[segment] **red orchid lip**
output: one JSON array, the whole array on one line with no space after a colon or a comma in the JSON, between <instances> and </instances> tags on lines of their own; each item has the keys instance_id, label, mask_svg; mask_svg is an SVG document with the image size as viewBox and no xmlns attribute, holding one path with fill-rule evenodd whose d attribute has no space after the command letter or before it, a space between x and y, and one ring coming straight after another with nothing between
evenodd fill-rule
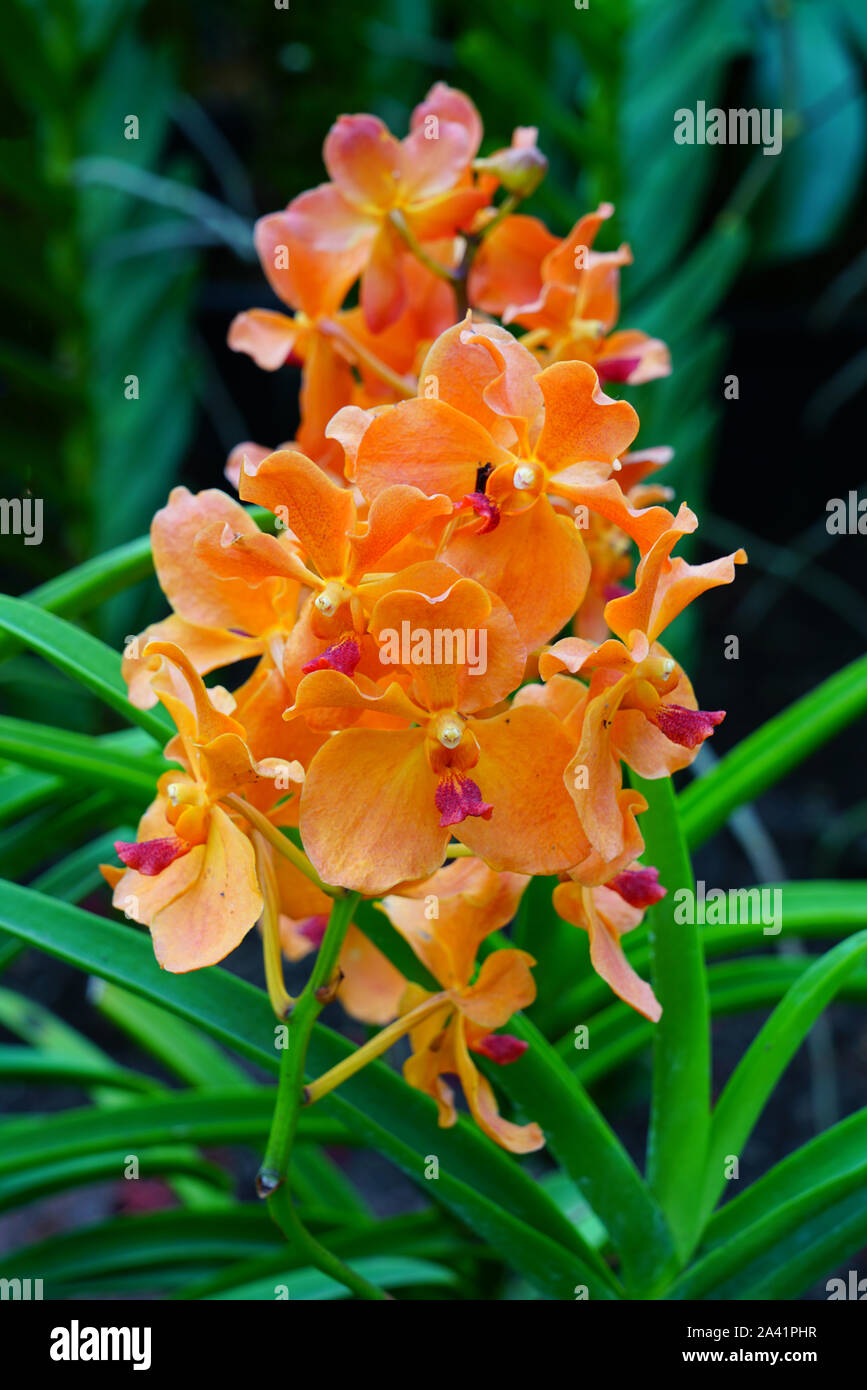
<instances>
[{"instance_id":1,"label":"red orchid lip","mask_svg":"<svg viewBox=\"0 0 867 1390\"><path fill-rule=\"evenodd\" d=\"M480 789L476 783L470 779L459 775L449 775L440 781L435 794L435 804L441 815L439 826L444 828L461 823L468 817L476 816L489 821L493 813L493 805L483 802Z\"/></svg>"},{"instance_id":2,"label":"red orchid lip","mask_svg":"<svg viewBox=\"0 0 867 1390\"><path fill-rule=\"evenodd\" d=\"M674 704L661 704L651 718L667 739L693 750L711 736L715 727L724 720L726 712L722 710L714 711L693 710Z\"/></svg>"},{"instance_id":3,"label":"red orchid lip","mask_svg":"<svg viewBox=\"0 0 867 1390\"><path fill-rule=\"evenodd\" d=\"M168 836L137 842L114 841L114 848L122 862L128 867L150 877L156 876L177 859L187 853L193 847L177 836Z\"/></svg>"}]
</instances>

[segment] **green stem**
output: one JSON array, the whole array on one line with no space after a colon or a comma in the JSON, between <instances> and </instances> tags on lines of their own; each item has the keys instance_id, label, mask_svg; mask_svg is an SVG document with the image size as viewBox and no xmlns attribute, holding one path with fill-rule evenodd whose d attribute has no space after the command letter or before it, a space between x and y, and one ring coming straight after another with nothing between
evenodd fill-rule
<instances>
[{"instance_id":1,"label":"green stem","mask_svg":"<svg viewBox=\"0 0 867 1390\"><path fill-rule=\"evenodd\" d=\"M348 1288L360 1298L367 1300L390 1300L391 1296L361 1276L320 1243L304 1226L286 1188L282 1186L269 1200L268 1205L271 1216L298 1253L307 1257L312 1265Z\"/></svg>"},{"instance_id":2,"label":"green stem","mask_svg":"<svg viewBox=\"0 0 867 1390\"><path fill-rule=\"evenodd\" d=\"M353 892L334 901L325 934L307 984L296 1004L288 1025L288 1044L282 1051L276 1103L264 1159L257 1178L259 1196L267 1198L270 1215L300 1254L306 1255L314 1266L342 1283L360 1297L367 1299L384 1299L387 1294L359 1276L317 1241L304 1227L292 1202L286 1183L292 1147L304 1098L304 1076L307 1051L314 1024L325 1002L337 965L338 959L359 895Z\"/></svg>"}]
</instances>

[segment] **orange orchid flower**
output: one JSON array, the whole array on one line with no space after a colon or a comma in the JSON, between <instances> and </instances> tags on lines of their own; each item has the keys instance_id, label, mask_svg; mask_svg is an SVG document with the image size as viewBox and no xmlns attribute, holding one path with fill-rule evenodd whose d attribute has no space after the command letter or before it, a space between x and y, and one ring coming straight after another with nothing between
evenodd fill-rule
<instances>
[{"instance_id":1,"label":"orange orchid flower","mask_svg":"<svg viewBox=\"0 0 867 1390\"><path fill-rule=\"evenodd\" d=\"M305 849L323 881L374 895L390 889L397 883L426 876L442 863L451 833L496 869L527 873L565 870L582 858L587 846L562 778L575 744L549 709L515 706L492 714L491 709L521 681L526 652L505 605L477 583L452 571L449 586L435 595L395 588L376 601L369 630L383 647L410 641L407 689L395 680L385 689L357 674L355 681L338 671L314 671L301 681L290 717L331 718L333 728L363 714L390 715L399 726L344 728L326 742L310 763L302 794L299 824ZM471 660L470 641L489 656L484 670Z\"/></svg>"},{"instance_id":2,"label":"orange orchid flower","mask_svg":"<svg viewBox=\"0 0 867 1390\"><path fill-rule=\"evenodd\" d=\"M287 641L283 662L284 675L293 689L304 669L333 668L351 674L360 663L376 675L383 673L372 643L365 640L366 615L377 591L368 580L373 574L380 583L390 567L390 556L416 528L451 511L449 498L427 496L415 487L399 484L385 490L372 504L362 522L354 493L335 484L320 468L298 452L278 451L255 465L246 460L240 480L240 492L244 500L260 503L275 513L296 540L301 553L260 532L239 534L215 528L199 539L200 554L206 552L212 573L254 586L273 584L277 577L303 584L311 593Z\"/></svg>"},{"instance_id":3,"label":"orange orchid flower","mask_svg":"<svg viewBox=\"0 0 867 1390\"><path fill-rule=\"evenodd\" d=\"M157 699L148 662L142 655L149 641L176 643L201 675L263 652L276 637L279 641L294 625L301 585L284 566L267 582L254 589L241 578L219 578L196 547L196 539L213 528L234 537L251 538L261 535L256 524L242 506L220 491L210 489L194 495L184 487L173 488L166 506L156 513L150 530L156 577L174 612L171 617L148 627L126 650L121 668L132 703L141 708L151 707ZM290 537L268 538L280 553L290 550Z\"/></svg>"},{"instance_id":4,"label":"orange orchid flower","mask_svg":"<svg viewBox=\"0 0 867 1390\"><path fill-rule=\"evenodd\" d=\"M600 225L614 214L612 204L603 203L594 213L582 217L564 240L558 242L535 218L508 218L485 240L473 269L479 306L502 317L504 323L517 323L531 331L522 341L527 348L543 350L547 363L581 359L594 365L601 381L641 383L670 373L670 357L665 344L638 330L613 330L619 316L619 271L633 260L628 245L606 254L591 250Z\"/></svg>"},{"instance_id":5,"label":"orange orchid flower","mask_svg":"<svg viewBox=\"0 0 867 1390\"><path fill-rule=\"evenodd\" d=\"M658 881L658 870L633 863L602 886L588 887L574 881L563 882L554 889L553 900L555 910L561 918L588 932L591 962L595 970L621 999L653 1022L660 1020L662 1010L650 986L637 975L624 954L621 937L642 923L645 909L665 896L666 890Z\"/></svg>"},{"instance_id":6,"label":"orange orchid flower","mask_svg":"<svg viewBox=\"0 0 867 1390\"><path fill-rule=\"evenodd\" d=\"M166 747L166 756L181 763L183 771L168 771L159 779L157 799L143 816L135 843L116 842L115 848L127 871L109 869L107 875L114 888L113 905L150 928L156 956L162 968L179 973L216 963L237 946L259 917L263 905L250 838L220 802L223 798L277 772L277 767L267 762L254 763L241 725L226 711L233 698L217 688L208 692L187 656L173 643L155 642L146 647L144 659L162 658L152 679L155 692L175 722L178 732ZM290 769L300 779L301 767Z\"/></svg>"},{"instance_id":7,"label":"orange orchid flower","mask_svg":"<svg viewBox=\"0 0 867 1390\"><path fill-rule=\"evenodd\" d=\"M622 582L633 568L632 550L629 537L616 525L598 514L590 513L584 539L590 563L590 574L587 593L573 620L573 629L576 635L597 642L603 641L610 634L604 619L604 609L608 602L629 592ZM672 489L657 484L643 482L647 475L664 466L672 458L672 450L664 446L630 452L622 456L618 482L631 506L641 509L671 501Z\"/></svg>"},{"instance_id":8,"label":"orange orchid flower","mask_svg":"<svg viewBox=\"0 0 867 1390\"><path fill-rule=\"evenodd\" d=\"M589 841L604 859L612 860L623 851L623 825L617 801L622 781L621 760L646 779L660 778L690 764L700 746L724 717L724 711L701 711L685 673L657 640L660 634L699 593L733 580L736 565L747 561L743 550L702 565L691 565L670 553L680 539L696 529L697 518L683 505L672 527L657 540L638 565L635 592L608 602L604 611L605 621L617 637L598 645L576 637L564 638L539 657L539 671L544 681L561 672L591 676L580 742L565 775Z\"/></svg>"},{"instance_id":9,"label":"orange orchid flower","mask_svg":"<svg viewBox=\"0 0 867 1390\"><path fill-rule=\"evenodd\" d=\"M475 212L487 201L487 192L473 185L469 171L481 138L481 123L474 105L461 93L438 82L412 114L409 135L400 143L379 119L370 115L341 116L326 137L322 156L332 181L301 195L288 206L297 234L311 246L338 254L360 256L366 264L361 279L360 303L370 330L377 334L399 318L408 301L402 254L407 236L420 244L448 236L469 225Z\"/></svg>"},{"instance_id":10,"label":"orange orchid flower","mask_svg":"<svg viewBox=\"0 0 867 1390\"><path fill-rule=\"evenodd\" d=\"M537 1124L517 1125L500 1116L492 1088L473 1063L473 1051L501 1065L516 1061L526 1049L526 1043L497 1031L517 1012L533 1002L536 992L531 972L534 957L517 949L498 949L485 958L474 980L477 950L483 939L511 921L528 880L521 874L496 873L478 859L466 859L436 872L428 879L383 900L382 909L443 989L443 1002L409 1031L412 1054L402 1069L408 1083L434 1097L440 1126L453 1126L457 1118L452 1088L444 1078L448 1075L458 1076L473 1119L492 1140L514 1153L534 1152L544 1146L544 1135ZM437 997L412 984L404 996L404 1014Z\"/></svg>"},{"instance_id":11,"label":"orange orchid flower","mask_svg":"<svg viewBox=\"0 0 867 1390\"><path fill-rule=\"evenodd\" d=\"M585 592L590 568L580 532L591 510L616 523L645 551L672 522L671 512L659 507L638 511L630 506L617 481L618 457L636 435L638 419L629 403L609 399L600 391L595 370L583 362L559 363L541 372L534 357L506 330L495 325L473 325L469 320L446 331L433 345L420 370L419 397L372 414L350 409L338 413L328 430L344 444L347 474L369 499L400 480L428 492L450 496L465 521L447 537L440 556L497 593L510 609L528 648L538 647L571 619Z\"/></svg>"},{"instance_id":12,"label":"orange orchid flower","mask_svg":"<svg viewBox=\"0 0 867 1390\"><path fill-rule=\"evenodd\" d=\"M336 411L349 403L372 404L404 398L414 392L413 372L424 349L454 318L454 291L404 249L397 252L401 276L409 291L402 315L382 333L371 334L361 309L341 309L344 297L366 261L363 245L335 254L315 248L297 235L295 213L290 209L263 217L256 225L255 240L261 264L276 295L295 312L292 317L275 310L252 309L237 315L229 329L228 347L249 354L261 369L273 372L289 362L302 365L298 440L289 443L325 467L333 468L340 463L340 448L325 436L325 426Z\"/></svg>"}]
</instances>

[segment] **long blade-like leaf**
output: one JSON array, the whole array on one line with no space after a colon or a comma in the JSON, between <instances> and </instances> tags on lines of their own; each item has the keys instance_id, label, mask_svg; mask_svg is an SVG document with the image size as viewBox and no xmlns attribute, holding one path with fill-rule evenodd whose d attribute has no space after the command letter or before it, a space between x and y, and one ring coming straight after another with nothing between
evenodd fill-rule
<instances>
[{"instance_id":1,"label":"long blade-like leaf","mask_svg":"<svg viewBox=\"0 0 867 1390\"><path fill-rule=\"evenodd\" d=\"M702 944L698 927L679 924L675 918L675 895L678 890L695 891L692 870L679 822L671 780L647 781L632 775L633 785L647 797L648 809L642 818L646 862L657 867L668 895L649 911L652 964L651 981L663 1012L654 1034L653 1082L648 1140L648 1178L670 1223L681 1256L688 1254L695 1240L710 1121L710 1023Z\"/></svg>"},{"instance_id":2,"label":"long blade-like leaf","mask_svg":"<svg viewBox=\"0 0 867 1390\"><path fill-rule=\"evenodd\" d=\"M716 763L712 770L690 785L679 798L684 833L691 848L699 847L723 824L734 809L760 795L818 748L867 711L867 655L836 673L750 735Z\"/></svg>"},{"instance_id":3,"label":"long blade-like leaf","mask_svg":"<svg viewBox=\"0 0 867 1390\"><path fill-rule=\"evenodd\" d=\"M569 1221L530 1176L462 1119L450 1130L437 1129L433 1102L413 1091L383 1063L372 1063L322 1104L362 1140L371 1143L422 1185L431 1155L440 1161L435 1195L552 1298L572 1299L575 1284L587 1284L592 1297L611 1298L614 1292L584 1260L584 1243ZM69 963L130 989L188 1019L272 1073L277 1070L273 1014L265 994L217 967L174 977L156 966L148 940L136 932L5 881L0 884L0 926ZM348 1041L317 1025L310 1048L310 1070L321 1073L353 1052Z\"/></svg>"}]
</instances>

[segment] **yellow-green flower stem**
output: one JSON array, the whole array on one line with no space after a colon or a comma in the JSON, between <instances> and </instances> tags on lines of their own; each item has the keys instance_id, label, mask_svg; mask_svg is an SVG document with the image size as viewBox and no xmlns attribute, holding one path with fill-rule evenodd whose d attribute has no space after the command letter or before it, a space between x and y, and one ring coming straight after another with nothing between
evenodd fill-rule
<instances>
[{"instance_id":1,"label":"yellow-green flower stem","mask_svg":"<svg viewBox=\"0 0 867 1390\"><path fill-rule=\"evenodd\" d=\"M306 854L300 849L286 836L261 812L255 807L235 794L228 794L223 799L223 804L245 818L264 838L279 853L288 860L324 893L332 898L345 897L345 890L325 884L319 877Z\"/></svg>"},{"instance_id":2,"label":"yellow-green flower stem","mask_svg":"<svg viewBox=\"0 0 867 1390\"><path fill-rule=\"evenodd\" d=\"M449 845L446 849L446 858L453 859L463 857L473 857L473 852L469 847L459 843L455 843Z\"/></svg>"},{"instance_id":3,"label":"yellow-green flower stem","mask_svg":"<svg viewBox=\"0 0 867 1390\"><path fill-rule=\"evenodd\" d=\"M476 233L470 233L465 236L465 249L460 265L453 269L439 262L427 252L400 211L396 209L389 213L389 221L416 259L430 271L450 284L456 293L458 320L463 319L468 309L468 281L471 268L477 252L483 240L508 216L514 212L522 200L520 194L512 193L506 196L493 218Z\"/></svg>"},{"instance_id":4,"label":"yellow-green flower stem","mask_svg":"<svg viewBox=\"0 0 867 1390\"><path fill-rule=\"evenodd\" d=\"M450 998L445 990L431 996L383 1029L365 1044L357 1049L353 1054L308 1085L305 1090L305 1104L311 1104L344 1082L370 1062L384 1053L392 1044L446 1004Z\"/></svg>"},{"instance_id":5,"label":"yellow-green flower stem","mask_svg":"<svg viewBox=\"0 0 867 1390\"><path fill-rule=\"evenodd\" d=\"M361 343L339 322L327 319L320 319L318 323L319 331L324 335L343 345L351 355L393 389L398 396L405 399L413 398L417 392L417 381L402 376L391 368L369 349Z\"/></svg>"},{"instance_id":6,"label":"yellow-green flower stem","mask_svg":"<svg viewBox=\"0 0 867 1390\"><path fill-rule=\"evenodd\" d=\"M268 995L277 1018L282 1020L289 1016L295 1001L286 990L283 973L282 952L279 928L279 897L273 863L267 842L259 831L255 830L252 835L256 858L257 873L264 903L261 924L264 968Z\"/></svg>"},{"instance_id":7,"label":"yellow-green flower stem","mask_svg":"<svg viewBox=\"0 0 867 1390\"><path fill-rule=\"evenodd\" d=\"M307 1049L314 1024L323 1006L323 998L336 973L337 960L360 895L353 893L344 895L333 903L326 931L305 989L297 1000L288 1025L288 1038L282 1051L276 1102L266 1151L257 1179L257 1191L268 1203L269 1213L299 1256L341 1283L362 1299L379 1300L389 1297L386 1293L364 1279L329 1251L306 1230L291 1199L287 1179L292 1147L304 1098L304 1073Z\"/></svg>"},{"instance_id":8,"label":"yellow-green flower stem","mask_svg":"<svg viewBox=\"0 0 867 1390\"><path fill-rule=\"evenodd\" d=\"M389 222L418 261L434 274L450 283L457 289L458 272L438 261L427 252L419 241L400 209L394 209L388 215Z\"/></svg>"}]
</instances>

